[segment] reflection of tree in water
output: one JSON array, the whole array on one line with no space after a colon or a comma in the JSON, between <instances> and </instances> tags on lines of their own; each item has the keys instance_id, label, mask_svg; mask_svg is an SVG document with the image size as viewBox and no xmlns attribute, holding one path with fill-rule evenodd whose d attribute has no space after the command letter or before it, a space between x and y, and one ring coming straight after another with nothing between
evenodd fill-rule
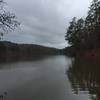
<instances>
[{"instance_id":1,"label":"reflection of tree in water","mask_svg":"<svg viewBox=\"0 0 100 100\"><path fill-rule=\"evenodd\" d=\"M6 97L7 96L7 92L2 93L4 94L0 94L0 100L6 100L5 96Z\"/></svg>"},{"instance_id":2,"label":"reflection of tree in water","mask_svg":"<svg viewBox=\"0 0 100 100\"><path fill-rule=\"evenodd\" d=\"M67 75L68 73L68 77L71 83L74 93L77 94L80 92L88 92L90 95L92 99L93 100L100 100L100 61L97 61L85 59L75 59L72 64L72 65L68 70Z\"/></svg>"}]
</instances>

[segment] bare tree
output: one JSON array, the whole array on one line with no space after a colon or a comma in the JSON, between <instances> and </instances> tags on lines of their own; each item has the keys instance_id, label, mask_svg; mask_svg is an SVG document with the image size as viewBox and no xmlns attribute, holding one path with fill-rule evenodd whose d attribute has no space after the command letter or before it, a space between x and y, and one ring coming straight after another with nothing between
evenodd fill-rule
<instances>
[{"instance_id":1,"label":"bare tree","mask_svg":"<svg viewBox=\"0 0 100 100\"><path fill-rule=\"evenodd\" d=\"M4 8L5 3L4 0L0 0L0 36L1 38L4 34L10 32L8 31L13 31L14 29L20 25L20 23L18 22L16 17L15 14L10 12L5 9Z\"/></svg>"}]
</instances>

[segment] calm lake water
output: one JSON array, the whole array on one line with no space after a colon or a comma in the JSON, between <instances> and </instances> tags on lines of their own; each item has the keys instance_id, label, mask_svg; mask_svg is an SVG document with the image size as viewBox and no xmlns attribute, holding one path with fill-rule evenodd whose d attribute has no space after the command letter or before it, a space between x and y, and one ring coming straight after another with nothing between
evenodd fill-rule
<instances>
[{"instance_id":1,"label":"calm lake water","mask_svg":"<svg viewBox=\"0 0 100 100\"><path fill-rule=\"evenodd\" d=\"M73 66L71 68L72 63L72 59L65 56L49 56L51 57L46 57L42 59L31 61L21 61L6 63L1 63L0 66L0 100L2 99L2 94L4 100L99 100L97 99L93 99L90 94L87 85L82 89L81 88L81 84L80 86L79 81L81 78L78 78L74 71ZM82 78L85 82L86 82L86 80ZM96 96L95 92L93 95ZM81 76L80 73L79 76ZM81 82L82 84L82 79ZM78 71L79 73L79 70ZM84 89L85 88L85 91Z\"/></svg>"}]
</instances>

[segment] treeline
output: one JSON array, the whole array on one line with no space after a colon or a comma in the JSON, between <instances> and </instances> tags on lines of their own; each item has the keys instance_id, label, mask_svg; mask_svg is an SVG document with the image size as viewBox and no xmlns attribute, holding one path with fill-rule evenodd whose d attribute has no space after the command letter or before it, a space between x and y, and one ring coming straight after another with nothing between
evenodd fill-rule
<instances>
[{"instance_id":1,"label":"treeline","mask_svg":"<svg viewBox=\"0 0 100 100\"><path fill-rule=\"evenodd\" d=\"M1 41L0 44L0 61L8 61L12 60L10 61L15 60L25 60L26 58L26 60L30 59L28 60L32 59L36 59L36 57L40 57L45 56L59 54L60 52L60 50L59 49L47 47L33 44L18 44L5 41Z\"/></svg>"},{"instance_id":2,"label":"treeline","mask_svg":"<svg viewBox=\"0 0 100 100\"><path fill-rule=\"evenodd\" d=\"M100 0L93 0L89 8L88 14L87 14L86 18L83 18L77 19L75 16L70 23L70 24L67 30L65 38L71 46L82 49L90 49L99 48L100 46Z\"/></svg>"}]
</instances>

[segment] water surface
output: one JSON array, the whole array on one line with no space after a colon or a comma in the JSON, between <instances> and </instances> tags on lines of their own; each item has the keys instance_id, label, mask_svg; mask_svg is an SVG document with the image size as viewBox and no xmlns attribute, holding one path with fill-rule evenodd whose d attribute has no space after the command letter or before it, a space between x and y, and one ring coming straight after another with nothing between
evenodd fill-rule
<instances>
[{"instance_id":1,"label":"water surface","mask_svg":"<svg viewBox=\"0 0 100 100\"><path fill-rule=\"evenodd\" d=\"M76 83L72 81L71 82L69 75L72 75L67 73L73 73L67 70L69 70L71 65L72 65L72 59L65 56L52 56L50 57L46 57L43 59L27 61L21 61L6 63L1 63L0 66L0 95L3 95L4 99L5 100L91 100L90 96L88 92L82 93L81 92L77 94L73 93L73 90L72 83ZM71 78L72 80L72 77Z\"/></svg>"}]
</instances>

